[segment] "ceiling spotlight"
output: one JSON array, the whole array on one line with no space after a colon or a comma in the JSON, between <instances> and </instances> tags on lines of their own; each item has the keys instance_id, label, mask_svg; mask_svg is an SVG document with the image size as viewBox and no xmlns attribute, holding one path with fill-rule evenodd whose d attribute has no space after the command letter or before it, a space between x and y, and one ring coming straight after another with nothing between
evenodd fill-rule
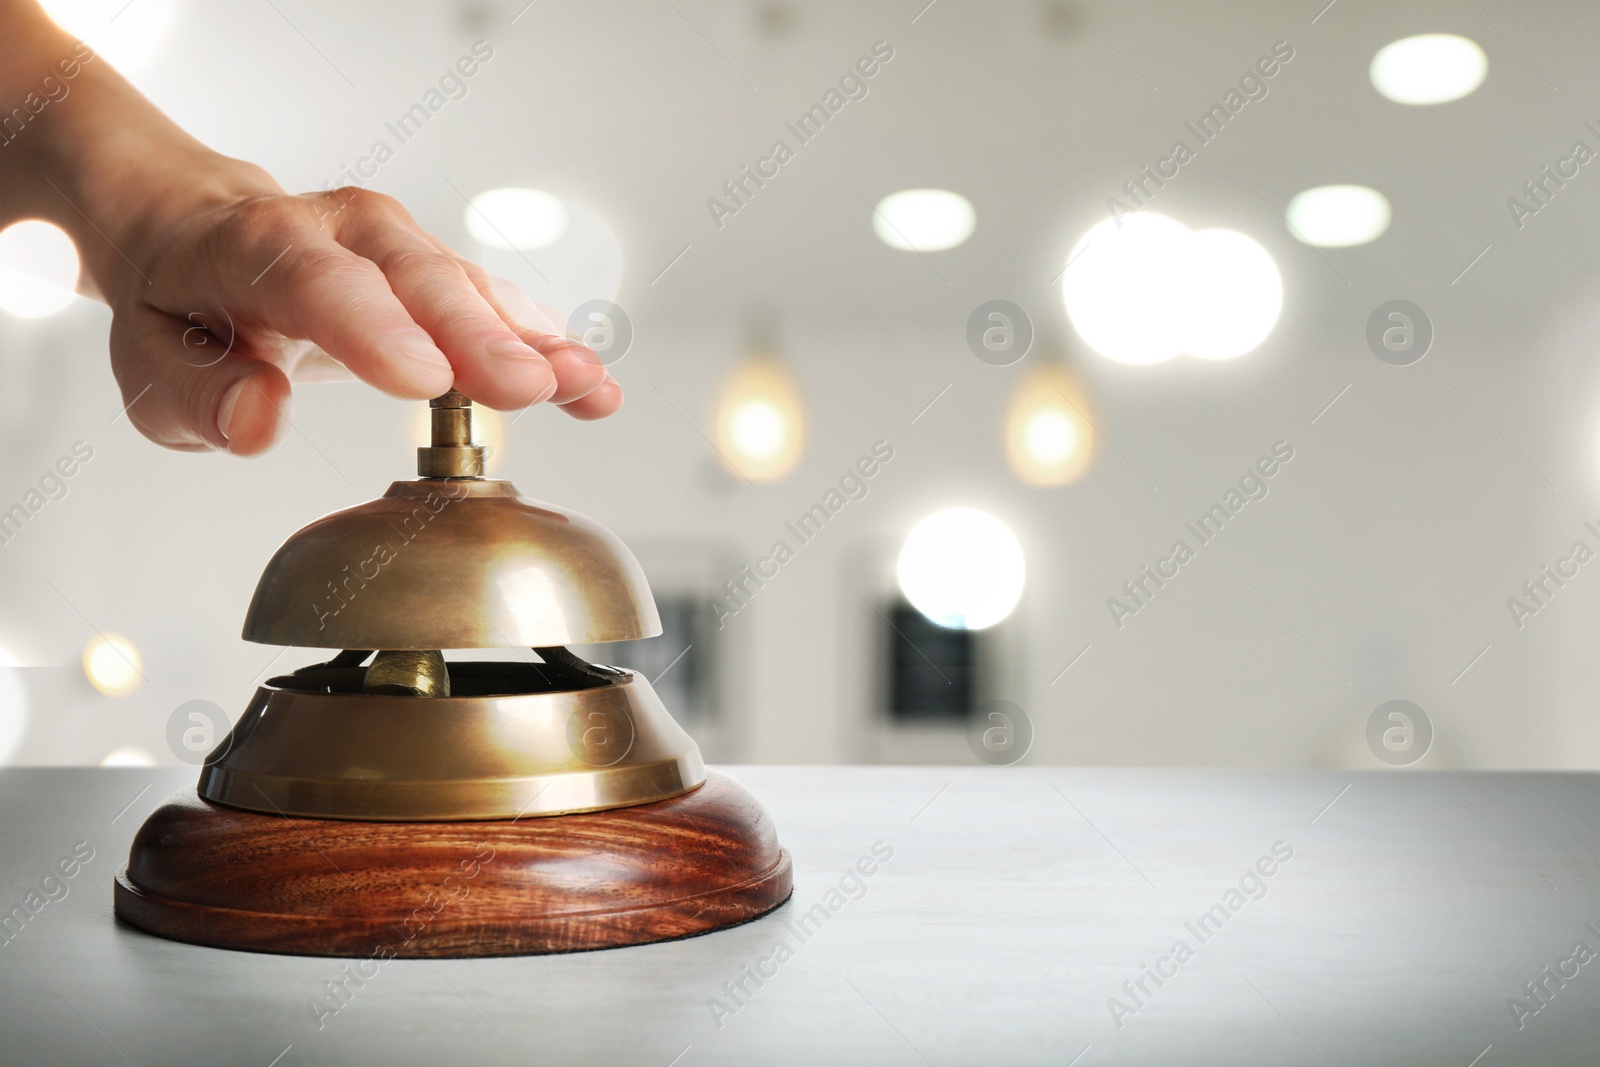
<instances>
[{"instance_id":1,"label":"ceiling spotlight","mask_svg":"<svg viewBox=\"0 0 1600 1067\"><path fill-rule=\"evenodd\" d=\"M1448 102L1467 96L1481 86L1487 76L1488 62L1484 49L1471 39L1453 34L1427 34L1397 40L1382 48L1373 58L1369 72L1374 87L1384 96L1394 102L1411 105L1426 105Z\"/></svg>"},{"instance_id":2,"label":"ceiling spotlight","mask_svg":"<svg viewBox=\"0 0 1600 1067\"><path fill-rule=\"evenodd\" d=\"M1305 190L1290 200L1286 214L1290 232L1303 243L1323 247L1348 247L1373 241L1387 230L1392 216L1390 204L1381 192L1368 187L1356 185L1328 185Z\"/></svg>"},{"instance_id":3,"label":"ceiling spotlight","mask_svg":"<svg viewBox=\"0 0 1600 1067\"><path fill-rule=\"evenodd\" d=\"M1025 584L1025 563L1022 549L1014 533L1003 521L976 508L956 507L937 512L921 520L906 537L897 561L897 581L907 600L933 622L949 629L983 630L1007 618L1018 604Z\"/></svg>"},{"instance_id":4,"label":"ceiling spotlight","mask_svg":"<svg viewBox=\"0 0 1600 1067\"><path fill-rule=\"evenodd\" d=\"M886 244L895 249L923 252L943 250L958 246L969 238L975 228L975 209L966 198L954 192L936 189L911 189L891 194L880 201L874 210L872 221L875 233Z\"/></svg>"},{"instance_id":5,"label":"ceiling spotlight","mask_svg":"<svg viewBox=\"0 0 1600 1067\"><path fill-rule=\"evenodd\" d=\"M82 657L85 676L97 691L109 696L122 696L137 688L142 679L142 661L138 650L131 641L117 634L98 635L86 644Z\"/></svg>"},{"instance_id":6,"label":"ceiling spotlight","mask_svg":"<svg viewBox=\"0 0 1600 1067\"><path fill-rule=\"evenodd\" d=\"M465 222L470 235L481 244L493 248L532 250L551 246L564 235L568 226L568 211L563 202L551 194L529 188L507 187L488 190L473 197L465 213Z\"/></svg>"},{"instance_id":7,"label":"ceiling spotlight","mask_svg":"<svg viewBox=\"0 0 1600 1067\"><path fill-rule=\"evenodd\" d=\"M1117 363L1142 364L1160 362L1182 353L1213 360L1235 358L1257 347L1271 331L1281 310L1283 282L1269 253L1251 238L1231 230L1217 229L1193 232L1171 218L1140 211L1105 220L1090 229L1074 247L1061 283L1069 317L1086 344Z\"/></svg>"},{"instance_id":8,"label":"ceiling spotlight","mask_svg":"<svg viewBox=\"0 0 1600 1067\"><path fill-rule=\"evenodd\" d=\"M79 259L73 242L62 229L46 221L31 219L18 222L0 231L0 307L18 317L31 319L49 316L67 307L74 299L79 270Z\"/></svg>"},{"instance_id":9,"label":"ceiling spotlight","mask_svg":"<svg viewBox=\"0 0 1600 1067\"><path fill-rule=\"evenodd\" d=\"M753 482L774 482L788 475L800 461L804 443L804 419L798 391L790 375L777 359L765 355L747 358L734 369L724 388L717 415L718 448L732 472Z\"/></svg>"}]
</instances>

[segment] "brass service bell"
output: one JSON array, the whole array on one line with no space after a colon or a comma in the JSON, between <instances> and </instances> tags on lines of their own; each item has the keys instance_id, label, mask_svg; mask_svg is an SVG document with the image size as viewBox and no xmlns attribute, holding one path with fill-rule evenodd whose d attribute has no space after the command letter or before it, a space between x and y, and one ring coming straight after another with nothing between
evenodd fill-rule
<instances>
[{"instance_id":1,"label":"brass service bell","mask_svg":"<svg viewBox=\"0 0 1600 1067\"><path fill-rule=\"evenodd\" d=\"M790 895L790 863L760 806L733 781L705 771L698 748L638 673L582 660L567 648L658 636L663 630L643 572L621 540L581 514L523 498L510 482L484 479L485 449L472 441L470 401L454 391L431 401L432 445L418 449L418 479L393 483L382 497L319 519L290 537L267 564L246 615L242 637L265 644L339 650L328 659L267 681L204 765L196 792L176 796L142 827L117 886L117 914L152 933L200 944L329 955L363 955L371 936L398 955L493 955L595 948L682 936L754 918ZM383 928L404 929L409 890L422 895L467 845L472 856L492 849L494 862L477 862L469 895L426 925L431 936L396 947ZM444 649L521 649L516 659L446 661ZM262 852L263 845L297 849L294 862Z\"/></svg>"}]
</instances>

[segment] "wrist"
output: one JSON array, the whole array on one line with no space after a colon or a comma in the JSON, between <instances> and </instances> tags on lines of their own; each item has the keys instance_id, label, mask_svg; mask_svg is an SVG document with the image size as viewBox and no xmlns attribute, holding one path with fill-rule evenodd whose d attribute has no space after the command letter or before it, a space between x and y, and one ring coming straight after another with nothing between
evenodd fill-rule
<instances>
[{"instance_id":1,"label":"wrist","mask_svg":"<svg viewBox=\"0 0 1600 1067\"><path fill-rule=\"evenodd\" d=\"M110 301L126 284L143 285L149 262L188 220L248 198L284 192L262 168L214 152L173 123L109 66L91 62L84 65L70 95L38 124L30 150L32 168L49 183L36 187L40 214L60 224L75 239L82 264L81 291Z\"/></svg>"}]
</instances>

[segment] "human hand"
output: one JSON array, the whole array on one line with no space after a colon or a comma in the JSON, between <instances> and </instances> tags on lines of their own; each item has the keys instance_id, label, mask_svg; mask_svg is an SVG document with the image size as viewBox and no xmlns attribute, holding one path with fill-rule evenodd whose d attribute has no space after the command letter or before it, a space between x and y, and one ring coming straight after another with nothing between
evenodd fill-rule
<instances>
[{"instance_id":1,"label":"human hand","mask_svg":"<svg viewBox=\"0 0 1600 1067\"><path fill-rule=\"evenodd\" d=\"M295 197L265 186L257 194L216 196L220 202L177 220L158 214L126 229L129 263L105 293L113 311L110 357L134 426L156 443L183 450L221 449L248 456L268 450L286 428L291 383L328 377L329 358L389 395L421 399L456 388L473 400L503 410L549 401L582 420L604 417L619 409L623 394L590 348L564 335L558 315L458 255L427 232L391 197L354 187Z\"/></svg>"},{"instance_id":2,"label":"human hand","mask_svg":"<svg viewBox=\"0 0 1600 1067\"><path fill-rule=\"evenodd\" d=\"M81 289L112 306L111 360L132 424L153 441L173 449L255 455L271 447L287 425L291 383L347 372L394 396L423 399L455 388L476 402L506 410L549 400L580 419L602 418L620 408L622 392L590 348L564 336L560 316L464 259L422 229L394 198L359 188L290 196L260 167L220 155L182 131L91 50L54 25L39 4L0 1L0 99L36 99L40 85L60 90L26 120L26 134L6 141L7 163L0 171L0 225L21 218L47 218L70 233L82 258Z\"/></svg>"}]
</instances>

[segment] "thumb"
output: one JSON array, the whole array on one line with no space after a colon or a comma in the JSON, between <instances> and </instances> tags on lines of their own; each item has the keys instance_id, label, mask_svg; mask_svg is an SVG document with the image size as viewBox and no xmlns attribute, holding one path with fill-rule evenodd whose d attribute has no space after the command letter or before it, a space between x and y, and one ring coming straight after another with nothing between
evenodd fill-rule
<instances>
[{"instance_id":1,"label":"thumb","mask_svg":"<svg viewBox=\"0 0 1600 1067\"><path fill-rule=\"evenodd\" d=\"M287 421L290 401L289 381L279 368L252 356L244 339L236 334L226 316L196 313L184 321L143 304L114 316L111 333L111 360L130 422L147 438L164 447L185 451L225 450L240 456L258 455L275 445Z\"/></svg>"}]
</instances>

